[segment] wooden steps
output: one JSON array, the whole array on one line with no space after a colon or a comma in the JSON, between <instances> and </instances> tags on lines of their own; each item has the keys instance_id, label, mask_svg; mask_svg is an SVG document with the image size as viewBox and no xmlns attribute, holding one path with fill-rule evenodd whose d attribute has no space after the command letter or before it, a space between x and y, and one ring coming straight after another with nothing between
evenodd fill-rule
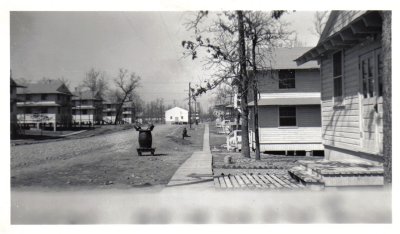
<instances>
[{"instance_id":1,"label":"wooden steps","mask_svg":"<svg viewBox=\"0 0 400 234\"><path fill-rule=\"evenodd\" d=\"M312 162L308 161L298 161L298 165L288 170L291 177L307 186L337 187L352 186L382 186L384 183L383 177L384 171L382 166L364 162L340 161L321 160Z\"/></svg>"},{"instance_id":2,"label":"wooden steps","mask_svg":"<svg viewBox=\"0 0 400 234\"><path fill-rule=\"evenodd\" d=\"M216 188L221 189L274 189L301 189L305 187L305 186L297 182L288 175L277 175L269 173L240 173L242 174L228 175L224 175L214 176L214 184Z\"/></svg>"}]
</instances>

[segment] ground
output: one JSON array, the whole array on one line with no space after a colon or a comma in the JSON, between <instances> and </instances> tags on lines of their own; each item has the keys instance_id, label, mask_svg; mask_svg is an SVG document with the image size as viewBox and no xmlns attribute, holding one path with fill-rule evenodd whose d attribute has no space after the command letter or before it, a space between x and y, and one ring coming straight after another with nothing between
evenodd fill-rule
<instances>
[{"instance_id":1,"label":"ground","mask_svg":"<svg viewBox=\"0 0 400 234\"><path fill-rule=\"evenodd\" d=\"M156 149L155 156L148 155L138 156L136 150L138 146L138 132L132 129L96 136L79 139L73 139L28 145L11 146L11 186L15 189L34 189L38 188L65 189L120 188L126 188L150 186L154 185L162 187L166 184L180 165L196 150L201 150L204 130L204 126L200 125L188 130L189 138L181 139L183 126L171 125L157 125L153 131L153 145Z\"/></svg>"}]
</instances>

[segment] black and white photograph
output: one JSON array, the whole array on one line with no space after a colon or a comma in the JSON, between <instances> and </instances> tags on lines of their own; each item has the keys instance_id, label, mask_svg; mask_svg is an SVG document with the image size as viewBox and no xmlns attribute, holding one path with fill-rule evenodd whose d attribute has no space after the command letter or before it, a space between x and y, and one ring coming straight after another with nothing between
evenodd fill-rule
<instances>
[{"instance_id":1,"label":"black and white photograph","mask_svg":"<svg viewBox=\"0 0 400 234\"><path fill-rule=\"evenodd\" d=\"M2 10L8 41L2 64L2 80L4 109L9 104L10 115L5 114L2 133L4 140L3 168L5 185L1 191L7 194L3 223L6 231L21 227L57 225L70 226L105 224L139 226L201 225L218 224L231 228L236 224L261 224L260 231L264 232L273 224L394 224L392 185L392 134L392 65L392 17L396 12L390 5L359 9L342 7L298 9L249 4L218 7L206 5L183 5L179 0L164 8L141 7L133 2L126 7L66 7L32 6L8 3L6 10Z\"/></svg>"}]
</instances>

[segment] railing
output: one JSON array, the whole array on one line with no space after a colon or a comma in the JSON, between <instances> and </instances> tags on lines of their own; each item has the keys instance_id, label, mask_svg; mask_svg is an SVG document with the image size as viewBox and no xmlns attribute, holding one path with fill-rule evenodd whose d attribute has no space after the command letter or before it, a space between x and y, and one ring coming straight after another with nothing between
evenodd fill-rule
<instances>
[{"instance_id":1,"label":"railing","mask_svg":"<svg viewBox=\"0 0 400 234\"><path fill-rule=\"evenodd\" d=\"M42 114L18 114L17 117L18 123L52 123L56 122L56 114L44 113Z\"/></svg>"}]
</instances>

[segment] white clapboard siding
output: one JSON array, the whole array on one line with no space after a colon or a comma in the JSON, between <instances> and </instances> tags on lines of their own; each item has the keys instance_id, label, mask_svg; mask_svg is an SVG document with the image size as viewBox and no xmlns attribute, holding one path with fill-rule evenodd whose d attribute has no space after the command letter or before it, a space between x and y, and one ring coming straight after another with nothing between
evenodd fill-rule
<instances>
[{"instance_id":1,"label":"white clapboard siding","mask_svg":"<svg viewBox=\"0 0 400 234\"><path fill-rule=\"evenodd\" d=\"M260 143L287 143L285 144L294 143L322 143L321 134L321 127L300 127L298 128L260 128Z\"/></svg>"},{"instance_id":2,"label":"white clapboard siding","mask_svg":"<svg viewBox=\"0 0 400 234\"><path fill-rule=\"evenodd\" d=\"M359 45L344 51L343 87L344 99L340 106L335 106L333 102L333 75L332 56L325 56L321 61L321 107L322 133L323 143L327 145L355 151L361 150L362 145L360 133L362 125L360 124L360 120L364 120L364 127L372 126L372 121L377 121L370 118L370 113L360 113L360 101L359 94L360 90L359 71L359 56L367 52L376 49L379 45L379 41L366 46ZM375 131L375 127L370 127L370 130L366 130L361 134L369 134ZM376 139L372 137L371 143Z\"/></svg>"}]
</instances>

